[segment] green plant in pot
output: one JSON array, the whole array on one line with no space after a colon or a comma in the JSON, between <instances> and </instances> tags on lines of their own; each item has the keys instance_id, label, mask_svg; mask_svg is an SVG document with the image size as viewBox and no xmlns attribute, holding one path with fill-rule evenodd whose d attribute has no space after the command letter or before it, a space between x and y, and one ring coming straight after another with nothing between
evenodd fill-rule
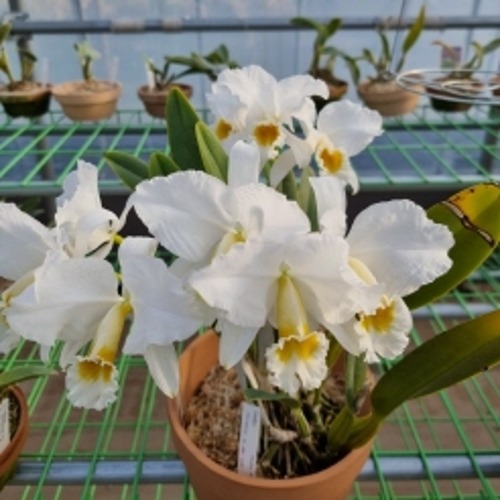
<instances>
[{"instance_id":1,"label":"green plant in pot","mask_svg":"<svg viewBox=\"0 0 500 500\"><path fill-rule=\"evenodd\" d=\"M335 74L335 62L340 57L347 65L351 72L357 70L354 59L343 51L334 46L327 45L328 41L338 32L342 25L342 20L339 18L333 18L324 23L305 17L294 17L290 20L294 26L313 29L316 33L313 45L313 54L309 65L308 72L312 77L322 79L328 86L329 94L326 99L318 96L312 97L319 111L327 102L333 102L341 98L348 91L348 83L344 80L337 78Z\"/></svg>"},{"instance_id":2,"label":"green plant in pot","mask_svg":"<svg viewBox=\"0 0 500 500\"><path fill-rule=\"evenodd\" d=\"M399 58L395 60L395 52L388 39L387 32L390 20L386 21L377 31L381 45L381 51L377 57L369 48L364 49L362 55L355 60L366 62L374 68L375 74L360 82L356 82L359 96L367 106L378 111L384 116L396 116L410 112L418 105L423 88L418 81L409 86L412 91L408 91L400 87L396 81L396 76L404 67L408 54L418 40L425 25L425 9L423 5L414 22L410 27L403 39Z\"/></svg>"},{"instance_id":3,"label":"green plant in pot","mask_svg":"<svg viewBox=\"0 0 500 500\"><path fill-rule=\"evenodd\" d=\"M18 53L20 60L20 78L16 79L13 74L5 44L11 31L12 26L10 22L5 22L0 27L0 71L7 77L8 83L0 86L0 100L6 113L13 118L18 117L35 118L44 114L49 110L51 92L50 85L32 81L35 64L37 60L36 56L31 52L27 50L19 49Z\"/></svg>"},{"instance_id":4,"label":"green plant in pot","mask_svg":"<svg viewBox=\"0 0 500 500\"><path fill-rule=\"evenodd\" d=\"M82 75L82 80L65 82L54 86L52 92L56 100L61 106L66 116L75 121L96 121L109 118L115 113L118 100L121 94L121 86L118 82L98 79L94 78L92 67L94 61L100 58L100 53L93 48L87 40L73 44L81 67Z\"/></svg>"},{"instance_id":5,"label":"green plant in pot","mask_svg":"<svg viewBox=\"0 0 500 500\"><path fill-rule=\"evenodd\" d=\"M437 78L427 85L426 90L430 97L431 104L434 109L438 111L449 112L462 112L470 109L476 97L483 91L484 84L482 80L475 78L474 73L482 67L485 56L500 48L500 38L497 38L484 45L476 41L471 42L472 54L468 60L463 62L458 61L454 47L440 40L436 40L432 43L441 47L443 54L447 56L446 60L451 62L444 75Z\"/></svg>"},{"instance_id":6,"label":"green plant in pot","mask_svg":"<svg viewBox=\"0 0 500 500\"><path fill-rule=\"evenodd\" d=\"M458 285L494 251L500 237L500 187L491 183L473 186L426 210L409 200L392 200L372 205L359 214L347 230L346 203L349 192L360 186L350 160L383 132L380 114L345 99L325 105L319 113L311 113L311 95L328 96L325 82L300 74L280 81L257 65L223 71L207 97L214 123L204 123L181 91L173 88L165 105L170 154L154 153L147 161L119 151L107 152L106 161L132 192L121 217L103 209L97 196L97 168L81 161L66 183L55 225L46 231L0 203L0 251L20 267L24 259L18 244L8 244L10 234L22 226L25 240L44 241L49 230L66 237L46 242L47 253L39 252L34 280L9 302L3 313L15 334L50 346L61 341L68 399L77 407L103 409L113 404L119 396L119 356L142 355L154 380L166 397L173 438L199 499L329 500L346 498L368 455L382 421L404 402L453 385L500 361L499 310L463 323L404 353L409 344L413 309L435 301ZM150 233L148 237L120 236L128 211L133 209ZM369 364L390 360L395 365L376 382L369 374ZM240 430L251 427L256 432L242 435L245 446L239 447ZM179 342L189 341L178 363ZM45 319L43 334L36 329L41 317ZM117 259L109 258L111 247L117 246ZM34 246L23 243L26 253Z\"/></svg>"},{"instance_id":7,"label":"green plant in pot","mask_svg":"<svg viewBox=\"0 0 500 500\"><path fill-rule=\"evenodd\" d=\"M222 44L214 50L206 55L199 54L194 52L189 56L165 56L163 67L158 67L150 57L146 61L146 66L149 83L140 87L137 92L147 111L151 116L165 119L165 105L168 93L173 88L179 88L188 98L192 97L193 89L191 85L179 82L183 77L194 74L205 74L213 82L221 70L228 67L235 68L238 64L230 58L229 52L226 46ZM187 68L177 73L172 72L172 64Z\"/></svg>"}]
</instances>

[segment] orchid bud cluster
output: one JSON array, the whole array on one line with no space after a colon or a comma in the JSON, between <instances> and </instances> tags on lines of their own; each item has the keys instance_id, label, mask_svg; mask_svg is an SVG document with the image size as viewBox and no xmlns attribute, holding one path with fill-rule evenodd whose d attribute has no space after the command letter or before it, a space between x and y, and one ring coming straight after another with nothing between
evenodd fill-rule
<instances>
[{"instance_id":1,"label":"orchid bud cluster","mask_svg":"<svg viewBox=\"0 0 500 500\"><path fill-rule=\"evenodd\" d=\"M399 356L407 346L413 319L402 298L446 272L452 265L447 253L454 241L449 229L430 220L423 209L406 199L374 204L360 213L348 230L346 220L346 191L357 192L360 183L350 160L383 132L379 114L349 101L329 103L317 114L311 96L327 96L326 84L305 74L278 81L259 66L223 70L207 97L214 119L213 130L229 158L226 180L204 172L200 166L139 182L120 217L104 209L99 198L97 168L83 161L67 177L57 203L54 226L46 227L10 203L0 203L0 275L13 282L0 299L0 346L5 353L23 339L38 342L43 359L53 359L56 342L64 343L57 360L65 373L68 398L77 407L103 409L118 398L118 358L122 354L143 356L158 387L168 396L176 395L178 384L176 344L211 326L220 334L220 363L227 368L237 365L257 342L264 342L260 332L270 328L274 335L265 337L263 369L271 386L292 396L320 388L328 373L328 352L337 343L348 353L370 363ZM150 236L119 236L130 210L134 210L150 232ZM168 266L158 250L166 250L175 258ZM108 257L114 245L118 247L116 263Z\"/></svg>"}]
</instances>

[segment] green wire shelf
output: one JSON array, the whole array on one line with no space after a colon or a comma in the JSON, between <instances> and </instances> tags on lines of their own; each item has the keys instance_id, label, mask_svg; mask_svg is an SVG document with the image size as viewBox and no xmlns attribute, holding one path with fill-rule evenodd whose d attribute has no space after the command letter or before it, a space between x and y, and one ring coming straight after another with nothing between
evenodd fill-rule
<instances>
[{"instance_id":1,"label":"green wire shelf","mask_svg":"<svg viewBox=\"0 0 500 500\"><path fill-rule=\"evenodd\" d=\"M429 107L422 107L404 117L385 120L385 133L352 161L360 177L363 192L370 190L388 191L415 190L454 190L475 182L500 181L500 149L497 143L500 125L500 112L493 107L477 106L470 113L446 114L433 112ZM152 119L140 111L119 111L112 119L96 123L74 123L58 112L52 112L37 121L18 119L12 120L0 114L0 197L59 194L65 175L75 167L79 158L97 164L101 172L101 189L104 194L122 194L128 192L105 163L102 153L115 149L130 152L146 160L153 151L165 151L167 146L164 121Z\"/></svg>"},{"instance_id":2,"label":"green wire shelf","mask_svg":"<svg viewBox=\"0 0 500 500\"><path fill-rule=\"evenodd\" d=\"M171 446L164 399L148 375L144 362L139 358L123 357L119 363L121 393L118 402L102 413L73 409L64 397L63 375L21 384L28 395L31 418L30 434L15 476L2 493L1 499L128 499L145 498L194 499L182 465ZM387 420L378 437L374 451L355 487L352 499L372 500L447 499L486 500L500 498L500 369L496 367L452 389L406 404ZM477 107L467 114L443 115L423 106L409 116L385 120L386 133L352 161L360 176L363 192L396 194L409 191L424 193L456 190L476 182L500 182L500 151L498 143L500 113L493 108ZM166 150L165 126L161 120L152 120L141 111L120 111L111 120L93 124L74 124L55 111L38 121L11 120L0 114L0 197L52 196L59 193L64 179L80 158L95 164L100 168L102 193L121 196L127 192L102 159L103 152L113 149L131 152L146 160L153 151ZM414 345L456 323L500 307L500 255L495 255L462 286L437 304L416 311L412 340ZM38 362L38 352L32 344L26 343L0 361L0 368Z\"/></svg>"}]
</instances>

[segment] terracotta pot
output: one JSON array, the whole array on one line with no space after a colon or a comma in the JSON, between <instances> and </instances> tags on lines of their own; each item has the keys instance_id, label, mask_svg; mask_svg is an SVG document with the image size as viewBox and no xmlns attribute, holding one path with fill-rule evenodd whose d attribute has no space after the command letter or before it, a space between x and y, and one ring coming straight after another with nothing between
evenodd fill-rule
<instances>
[{"instance_id":1,"label":"terracotta pot","mask_svg":"<svg viewBox=\"0 0 500 500\"><path fill-rule=\"evenodd\" d=\"M51 93L50 85L34 84L37 86L32 89L26 90L9 90L8 86L0 86L0 100L7 115L14 118L18 117L35 118L44 114L49 110Z\"/></svg>"},{"instance_id":2,"label":"terracotta pot","mask_svg":"<svg viewBox=\"0 0 500 500\"><path fill-rule=\"evenodd\" d=\"M492 94L497 97L500 97L500 75L496 75L490 80L490 84L496 87L492 89Z\"/></svg>"},{"instance_id":3,"label":"terracotta pot","mask_svg":"<svg viewBox=\"0 0 500 500\"><path fill-rule=\"evenodd\" d=\"M212 366L218 363L219 341L215 333L211 332L199 337L187 347L180 358L180 389L178 398L168 400L167 407L175 447L185 465L198 500L226 500L230 499L245 500L302 500L310 498L316 500L344 500L348 495L357 476L368 458L373 442L368 443L362 447L353 451L332 467L311 475L286 480L257 478L243 475L224 468L204 455L191 440L185 430L180 418L181 401L187 402L206 376Z\"/></svg>"},{"instance_id":4,"label":"terracotta pot","mask_svg":"<svg viewBox=\"0 0 500 500\"><path fill-rule=\"evenodd\" d=\"M20 418L17 429L11 441L5 449L0 454L0 488L11 475L17 462L19 456L28 436L28 427L29 423L28 416L28 408L26 398L24 394L20 388L16 386L9 387L10 394L18 401L20 409Z\"/></svg>"},{"instance_id":5,"label":"terracotta pot","mask_svg":"<svg viewBox=\"0 0 500 500\"><path fill-rule=\"evenodd\" d=\"M376 110L383 116L389 117L402 115L413 111L420 101L420 96L417 92L424 89L417 85L413 85L415 92L408 91L400 87L395 81L383 82L362 81L357 88L358 94L368 108Z\"/></svg>"},{"instance_id":6,"label":"terracotta pot","mask_svg":"<svg viewBox=\"0 0 500 500\"><path fill-rule=\"evenodd\" d=\"M437 88L432 85L425 87L430 98L431 105L434 110L444 112L464 112L469 110L473 104L473 97L480 93L483 87L483 83L479 80L475 79L468 79L464 81L467 86L462 90L467 94L471 96L471 102L450 100L446 99L441 99L438 97L449 97L450 99L457 98L457 94L442 88ZM441 84L447 81L447 78L440 78L434 80L437 84Z\"/></svg>"},{"instance_id":7,"label":"terracotta pot","mask_svg":"<svg viewBox=\"0 0 500 500\"><path fill-rule=\"evenodd\" d=\"M159 90L155 89L151 89L146 85L139 87L137 91L138 97L141 99L148 114L153 117L165 119L165 107L168 94L172 88L179 88L188 98L192 98L193 90L192 86L184 84L177 83L166 86L168 87Z\"/></svg>"},{"instance_id":8,"label":"terracotta pot","mask_svg":"<svg viewBox=\"0 0 500 500\"><path fill-rule=\"evenodd\" d=\"M106 119L110 117L115 113L118 100L121 94L121 85L116 82L97 80L93 80L91 87L85 81L73 81L55 85L52 90L55 99L61 106L67 117L75 121L96 121Z\"/></svg>"}]
</instances>

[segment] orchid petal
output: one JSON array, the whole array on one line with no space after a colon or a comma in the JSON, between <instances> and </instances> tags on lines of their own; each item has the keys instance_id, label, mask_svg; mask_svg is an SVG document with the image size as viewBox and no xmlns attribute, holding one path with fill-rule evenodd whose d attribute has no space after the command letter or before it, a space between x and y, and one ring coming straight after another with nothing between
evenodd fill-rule
<instances>
[{"instance_id":1,"label":"orchid petal","mask_svg":"<svg viewBox=\"0 0 500 500\"><path fill-rule=\"evenodd\" d=\"M131 354L144 354L149 345L168 345L177 340L183 340L194 334L203 324L204 317L201 309L197 307L194 294L190 295L183 290L181 281L172 274L162 260L151 257L122 255L121 266L124 286L129 294L134 314L134 319L128 336L123 349L124 353Z\"/></svg>"},{"instance_id":2,"label":"orchid petal","mask_svg":"<svg viewBox=\"0 0 500 500\"><path fill-rule=\"evenodd\" d=\"M225 368L228 369L234 366L242 359L255 338L259 329L255 327L241 327L223 319L219 319L217 323L217 329L221 332L219 356L221 365Z\"/></svg>"},{"instance_id":3,"label":"orchid petal","mask_svg":"<svg viewBox=\"0 0 500 500\"><path fill-rule=\"evenodd\" d=\"M228 313L225 319L239 326L246 327L260 327L265 324L267 315L276 295L276 281L280 274L279 266L282 261L281 245L269 243L248 242L243 245L234 245L231 251L216 258L209 266L194 272L189 279L190 284L210 306Z\"/></svg>"},{"instance_id":4,"label":"orchid petal","mask_svg":"<svg viewBox=\"0 0 500 500\"><path fill-rule=\"evenodd\" d=\"M48 250L56 247L52 237L52 232L35 219L30 216L11 203L0 203L0 276L10 280L15 281L42 264Z\"/></svg>"},{"instance_id":5,"label":"orchid petal","mask_svg":"<svg viewBox=\"0 0 500 500\"><path fill-rule=\"evenodd\" d=\"M78 408L92 409L101 411L117 400L118 384L118 372L113 364L106 362L102 362L102 368L97 377L89 379L85 375L85 371L80 369L82 363L88 360L84 357L77 356L75 363L68 367L65 381L68 394L67 396L72 405Z\"/></svg>"},{"instance_id":6,"label":"orchid petal","mask_svg":"<svg viewBox=\"0 0 500 500\"><path fill-rule=\"evenodd\" d=\"M135 209L140 218L148 228L152 235L164 246L178 256L194 262L202 260L211 252L214 247L231 226L231 219L225 208L224 198L227 192L227 186L217 179L201 172L187 171L173 174L166 178L157 178L140 183L132 196Z\"/></svg>"},{"instance_id":7,"label":"orchid petal","mask_svg":"<svg viewBox=\"0 0 500 500\"><path fill-rule=\"evenodd\" d=\"M144 358L147 364L151 376L158 387L166 396L173 397L177 394L179 382L179 373L176 350L173 345L149 345L144 354Z\"/></svg>"},{"instance_id":8,"label":"orchid petal","mask_svg":"<svg viewBox=\"0 0 500 500\"><path fill-rule=\"evenodd\" d=\"M45 264L39 268L35 274L35 283L27 288L19 295L12 299L6 313L7 320L14 331L25 338L51 346L57 340L81 341L82 345L91 338L100 321L112 306L122 300L117 293L117 280L111 263L98 259L64 259L50 255Z\"/></svg>"},{"instance_id":9,"label":"orchid petal","mask_svg":"<svg viewBox=\"0 0 500 500\"><path fill-rule=\"evenodd\" d=\"M260 155L259 148L253 143L246 143L242 141L239 141L231 148L229 158L228 185L232 188L236 188L243 185L253 183L257 183L259 179L260 167Z\"/></svg>"},{"instance_id":10,"label":"orchid petal","mask_svg":"<svg viewBox=\"0 0 500 500\"><path fill-rule=\"evenodd\" d=\"M272 166L270 174L270 184L273 188L277 186L293 169L296 163L296 158L292 149L288 149L280 154L275 161Z\"/></svg>"},{"instance_id":11,"label":"orchid petal","mask_svg":"<svg viewBox=\"0 0 500 500\"><path fill-rule=\"evenodd\" d=\"M356 155L372 142L374 138L383 133L382 126L383 122L381 116L377 111L371 110L356 103L346 100L339 101L327 104L320 112L318 116L317 129L326 134L335 146L343 148L350 157Z\"/></svg>"},{"instance_id":12,"label":"orchid petal","mask_svg":"<svg viewBox=\"0 0 500 500\"><path fill-rule=\"evenodd\" d=\"M350 248L350 255L364 263L370 270L379 282L384 284L388 295L404 296L412 292L446 272L452 265L447 253L453 244L453 237L447 227L432 222L421 207L408 200L393 200L372 205L360 213L355 220L347 238Z\"/></svg>"},{"instance_id":13,"label":"orchid petal","mask_svg":"<svg viewBox=\"0 0 500 500\"><path fill-rule=\"evenodd\" d=\"M119 261L123 256L129 255L133 255L154 256L155 252L157 251L158 243L155 239L150 237L136 236L127 236L123 241L119 247L118 252Z\"/></svg>"},{"instance_id":14,"label":"orchid petal","mask_svg":"<svg viewBox=\"0 0 500 500\"><path fill-rule=\"evenodd\" d=\"M314 191L316 202L318 217L321 229L335 236L344 237L346 230L346 196L344 187L341 181L337 178L333 176L323 176L319 177L311 177L309 180Z\"/></svg>"}]
</instances>

